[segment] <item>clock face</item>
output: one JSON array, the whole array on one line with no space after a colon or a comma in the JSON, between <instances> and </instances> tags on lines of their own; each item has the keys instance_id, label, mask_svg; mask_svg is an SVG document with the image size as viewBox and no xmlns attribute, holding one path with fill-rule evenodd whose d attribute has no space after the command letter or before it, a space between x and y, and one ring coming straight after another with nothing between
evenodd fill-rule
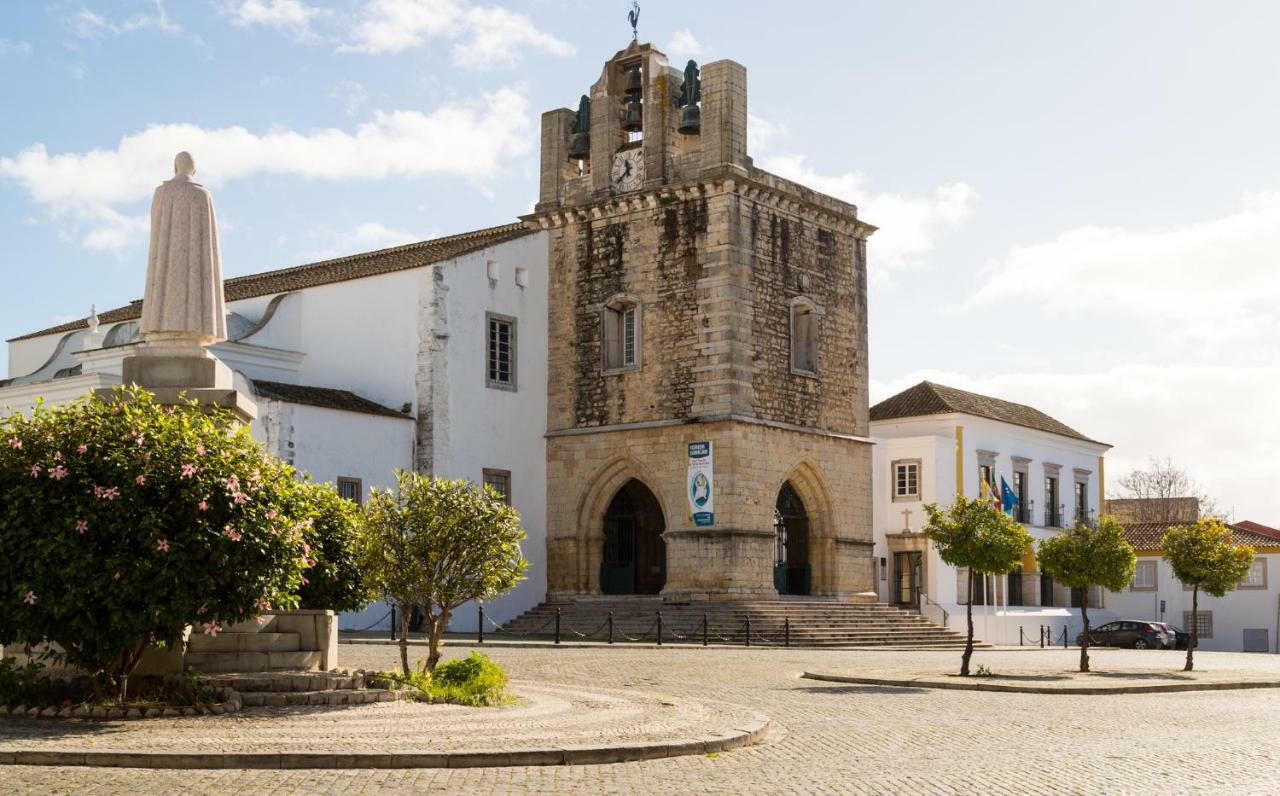
<instances>
[{"instance_id":1,"label":"clock face","mask_svg":"<svg viewBox=\"0 0 1280 796\"><path fill-rule=\"evenodd\" d=\"M644 179L644 163L642 150L637 148L617 153L614 158L611 174L612 183L615 189L622 191L629 191L638 188Z\"/></svg>"}]
</instances>

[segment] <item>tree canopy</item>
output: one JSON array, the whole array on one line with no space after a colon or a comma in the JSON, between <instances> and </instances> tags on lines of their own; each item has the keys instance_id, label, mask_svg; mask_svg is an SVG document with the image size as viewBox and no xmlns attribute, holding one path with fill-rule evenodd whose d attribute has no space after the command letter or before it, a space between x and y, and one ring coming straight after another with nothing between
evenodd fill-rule
<instances>
[{"instance_id":1,"label":"tree canopy","mask_svg":"<svg viewBox=\"0 0 1280 796\"><path fill-rule=\"evenodd\" d=\"M1183 584L1192 588L1192 621L1184 671L1192 671L1194 664L1193 652L1198 639L1198 596L1201 589L1215 597L1222 597L1247 576L1255 555L1254 549L1247 545L1236 545L1231 540L1231 530L1217 518L1205 518L1191 524L1171 527L1163 539L1164 558L1170 565L1176 578Z\"/></svg>"}]
</instances>

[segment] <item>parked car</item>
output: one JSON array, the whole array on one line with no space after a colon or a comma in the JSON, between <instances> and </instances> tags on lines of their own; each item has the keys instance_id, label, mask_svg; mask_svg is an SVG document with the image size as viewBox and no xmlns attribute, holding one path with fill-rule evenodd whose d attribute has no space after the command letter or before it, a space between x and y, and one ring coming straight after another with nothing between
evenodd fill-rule
<instances>
[{"instance_id":1,"label":"parked car","mask_svg":"<svg viewBox=\"0 0 1280 796\"><path fill-rule=\"evenodd\" d=\"M1176 635L1163 623L1133 620L1118 620L1090 629L1090 643L1099 646L1126 647L1137 649L1173 649L1176 644ZM1083 633L1077 635L1076 643L1079 645L1083 637Z\"/></svg>"},{"instance_id":2,"label":"parked car","mask_svg":"<svg viewBox=\"0 0 1280 796\"><path fill-rule=\"evenodd\" d=\"M1166 623L1156 623L1162 625L1175 635L1175 649L1182 650L1186 650L1190 640L1190 634L1187 632Z\"/></svg>"}]
</instances>

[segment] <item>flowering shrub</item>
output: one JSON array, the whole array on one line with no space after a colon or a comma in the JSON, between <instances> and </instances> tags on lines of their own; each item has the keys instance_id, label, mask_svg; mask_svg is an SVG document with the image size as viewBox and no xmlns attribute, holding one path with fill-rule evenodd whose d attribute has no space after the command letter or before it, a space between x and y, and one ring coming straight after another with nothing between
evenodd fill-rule
<instances>
[{"instance_id":1,"label":"flowering shrub","mask_svg":"<svg viewBox=\"0 0 1280 796\"><path fill-rule=\"evenodd\" d=\"M56 642L55 659L92 672L104 686L119 689L149 644L176 642L186 625L210 635L272 607L293 607L309 562L305 536L317 515L312 493L296 480L292 468L272 458L227 413L190 406L162 407L145 391L119 388L110 399L89 398L51 409L39 407L28 417L16 414L0 421L0 644Z\"/></svg>"},{"instance_id":2,"label":"flowering shrub","mask_svg":"<svg viewBox=\"0 0 1280 796\"><path fill-rule=\"evenodd\" d=\"M313 565L306 575L307 581L299 591L300 609L330 609L336 611L359 611L370 602L370 589L364 582L357 557L360 508L356 503L339 496L332 485L303 483L303 489L309 492L310 500L316 511L314 521L304 536Z\"/></svg>"}]
</instances>

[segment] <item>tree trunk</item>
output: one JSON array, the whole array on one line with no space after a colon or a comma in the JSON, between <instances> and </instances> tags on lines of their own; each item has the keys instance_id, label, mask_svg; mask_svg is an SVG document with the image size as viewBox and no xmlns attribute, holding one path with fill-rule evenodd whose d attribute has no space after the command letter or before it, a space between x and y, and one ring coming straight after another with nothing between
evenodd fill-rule
<instances>
[{"instance_id":1,"label":"tree trunk","mask_svg":"<svg viewBox=\"0 0 1280 796\"><path fill-rule=\"evenodd\" d=\"M1083 632L1081 638L1080 667L1079 671L1088 673L1090 670L1088 651L1089 644L1091 640L1090 635L1090 627L1087 613L1088 603L1088 586L1086 585L1082 591L1081 605L1083 626Z\"/></svg>"},{"instance_id":2,"label":"tree trunk","mask_svg":"<svg viewBox=\"0 0 1280 796\"><path fill-rule=\"evenodd\" d=\"M1198 642L1198 585L1193 587L1193 608L1191 614L1191 624L1184 671L1193 671L1193 651Z\"/></svg>"},{"instance_id":3,"label":"tree trunk","mask_svg":"<svg viewBox=\"0 0 1280 796\"><path fill-rule=\"evenodd\" d=\"M442 635L448 624L451 614L451 609L444 609L438 614L430 614L431 625L427 665L427 669L433 672L441 656L440 647Z\"/></svg>"},{"instance_id":4,"label":"tree trunk","mask_svg":"<svg viewBox=\"0 0 1280 796\"><path fill-rule=\"evenodd\" d=\"M968 574L968 593L966 602L967 634L966 644L962 658L961 676L970 676L970 662L973 652L974 627L973 622L972 609L974 578L974 570L970 568Z\"/></svg>"},{"instance_id":5,"label":"tree trunk","mask_svg":"<svg viewBox=\"0 0 1280 796\"><path fill-rule=\"evenodd\" d=\"M401 612L399 617L400 627L399 649L402 668L402 672L406 677L410 675L410 669L408 659L408 643L407 634L409 631L409 614L411 609L411 605L406 603L400 603Z\"/></svg>"}]
</instances>

